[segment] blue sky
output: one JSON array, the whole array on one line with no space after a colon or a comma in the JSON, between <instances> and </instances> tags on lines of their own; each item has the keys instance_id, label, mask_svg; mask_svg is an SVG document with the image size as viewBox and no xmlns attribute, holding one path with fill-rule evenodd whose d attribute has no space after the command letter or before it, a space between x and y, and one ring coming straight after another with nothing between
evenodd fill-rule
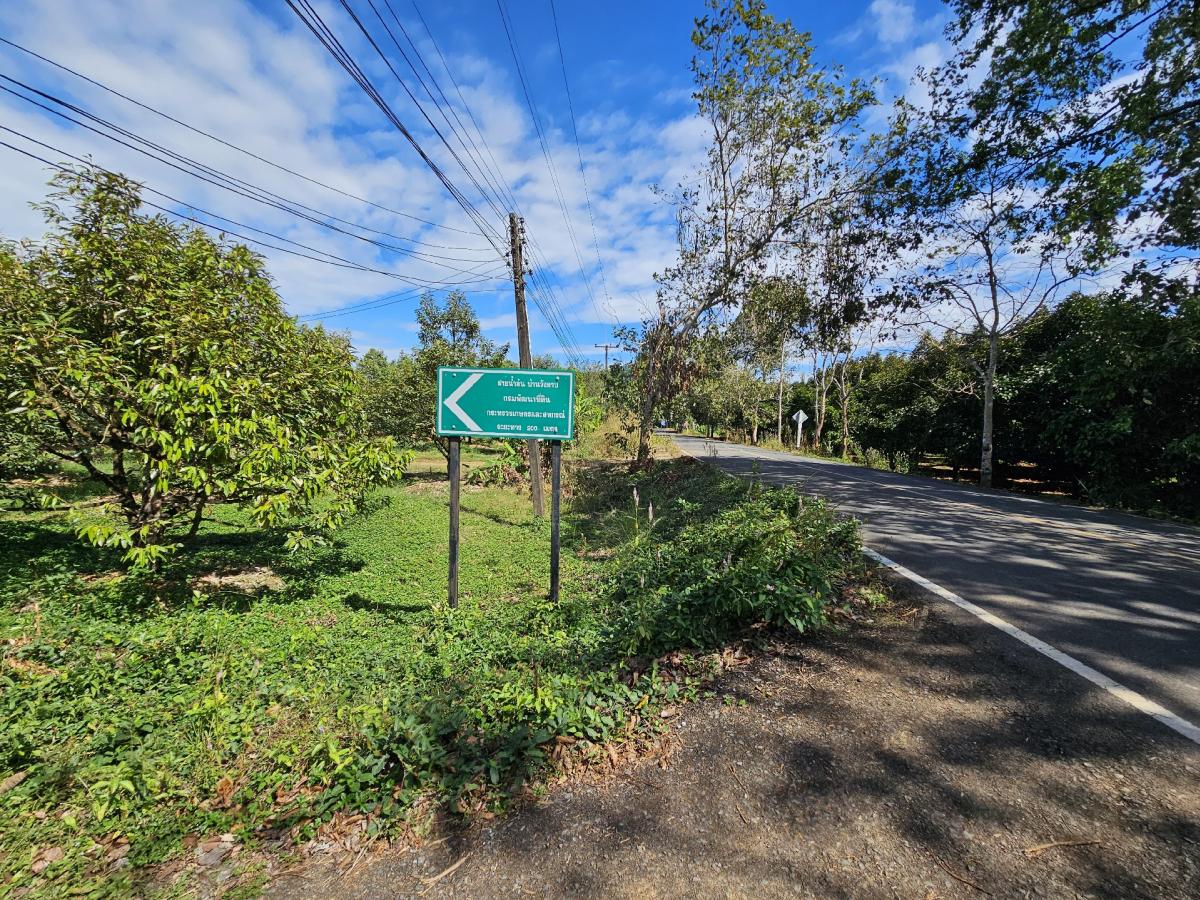
<instances>
[{"instance_id":1,"label":"blue sky","mask_svg":"<svg viewBox=\"0 0 1200 900\"><path fill-rule=\"evenodd\" d=\"M407 143L282 2L163 3L158 0L9 0L0 9L0 35L274 164L270 165L151 113L1 43L0 74L67 100L155 143L317 212L335 231L204 182L2 93L0 124L56 148L53 152L3 130L1 140L57 162L72 153L128 174L175 200L150 198L178 212L213 222L195 207L296 243L278 245L312 256L312 249L344 261L336 266L261 247L289 311L349 333L359 351L375 346L393 355L414 343L415 283L433 283L489 277L503 266L495 250ZM675 186L693 173L706 145L703 125L693 117L688 69L692 17L704 12L699 0L586 3L557 0L558 20L579 135L577 152L548 0L505 0L557 183L548 168L516 71L495 0L391 0L391 7L458 115L456 121L473 142L458 144L406 68L365 0L349 0L461 158L472 145L526 217L539 273L531 309L534 352L564 353L537 305L556 304L584 358L598 359L615 323L637 320L653 299L653 273L671 264L674 252L672 217L651 188ZM821 62L842 64L852 75L881 78L884 98L906 91L914 68L943 60L945 11L939 3L878 0L860 3L772 2L769 9L812 33ZM467 177L338 3L316 3L317 9L420 143L498 234L506 223L477 196ZM37 237L42 225L27 205L45 195L46 166L0 146L0 234L7 238ZM491 339L514 342L511 285L501 276L466 289ZM399 254L362 238L420 251L421 255ZM374 2L400 41L404 38L380 0ZM280 166L339 189L339 194L283 171ZM589 190L585 194L578 155L582 155ZM397 294L363 309L340 310Z\"/></svg>"}]
</instances>

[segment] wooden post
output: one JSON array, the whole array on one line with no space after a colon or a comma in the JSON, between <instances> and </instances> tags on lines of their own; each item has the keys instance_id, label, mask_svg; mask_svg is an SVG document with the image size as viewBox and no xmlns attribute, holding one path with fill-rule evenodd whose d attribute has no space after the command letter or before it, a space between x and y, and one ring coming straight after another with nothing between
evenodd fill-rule
<instances>
[{"instance_id":1,"label":"wooden post","mask_svg":"<svg viewBox=\"0 0 1200 900\"><path fill-rule=\"evenodd\" d=\"M460 437L449 437L449 447L448 464L450 488L449 540L449 572L448 589L449 605L452 609L458 607L458 570L460 495Z\"/></svg>"},{"instance_id":2,"label":"wooden post","mask_svg":"<svg viewBox=\"0 0 1200 900\"><path fill-rule=\"evenodd\" d=\"M604 364L604 369L606 373L609 369L609 349L617 349L621 346L619 345L607 343L593 345L597 348L603 349L605 351Z\"/></svg>"},{"instance_id":3,"label":"wooden post","mask_svg":"<svg viewBox=\"0 0 1200 900\"><path fill-rule=\"evenodd\" d=\"M559 601L560 579L559 573L560 563L560 506L561 484L561 464L562 442L554 439L551 443L552 464L551 530L550 572L550 601L555 603Z\"/></svg>"},{"instance_id":4,"label":"wooden post","mask_svg":"<svg viewBox=\"0 0 1200 900\"><path fill-rule=\"evenodd\" d=\"M509 219L513 280L520 367L527 369L532 368L532 361L528 321L524 285L524 271L521 229L521 222L516 213L510 213ZM538 440L528 440L526 444L529 458L532 500L534 515L538 517L544 516L543 487L540 468L540 445Z\"/></svg>"}]
</instances>

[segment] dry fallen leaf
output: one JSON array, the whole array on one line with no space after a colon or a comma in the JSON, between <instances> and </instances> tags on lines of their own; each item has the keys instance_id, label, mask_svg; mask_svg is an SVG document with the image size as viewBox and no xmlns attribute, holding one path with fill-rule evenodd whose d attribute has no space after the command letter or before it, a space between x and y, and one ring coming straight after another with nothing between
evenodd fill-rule
<instances>
[{"instance_id":1,"label":"dry fallen leaf","mask_svg":"<svg viewBox=\"0 0 1200 900\"><path fill-rule=\"evenodd\" d=\"M21 771L13 774L4 779L0 784L0 795L2 795L20 784L27 776L27 771Z\"/></svg>"},{"instance_id":2,"label":"dry fallen leaf","mask_svg":"<svg viewBox=\"0 0 1200 900\"><path fill-rule=\"evenodd\" d=\"M53 863L62 860L65 854L62 848L56 846L43 849L36 854L31 867L34 874L41 874L47 867Z\"/></svg>"},{"instance_id":3,"label":"dry fallen leaf","mask_svg":"<svg viewBox=\"0 0 1200 900\"><path fill-rule=\"evenodd\" d=\"M213 803L213 807L218 809L227 808L230 804L235 791L235 785L232 779L228 776L224 776L218 781L215 789L216 797Z\"/></svg>"}]
</instances>

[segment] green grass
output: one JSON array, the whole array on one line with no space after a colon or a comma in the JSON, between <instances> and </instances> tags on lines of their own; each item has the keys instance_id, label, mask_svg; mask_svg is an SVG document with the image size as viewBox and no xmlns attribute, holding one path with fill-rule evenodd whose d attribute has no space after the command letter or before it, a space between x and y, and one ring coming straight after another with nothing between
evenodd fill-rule
<instances>
[{"instance_id":1,"label":"green grass","mask_svg":"<svg viewBox=\"0 0 1200 900\"><path fill-rule=\"evenodd\" d=\"M0 517L0 780L11 777L0 799L0 893L20 889L55 897L69 888L115 894L168 889L154 866L187 855L184 838L235 832L247 851L282 835L303 840L338 810L366 811L373 833L401 830L434 807L457 813L499 809L545 772L555 735L574 737L581 747L625 739L659 721L650 712L693 686L628 657L676 646L710 647L763 613L752 601L817 521L745 484L680 459L631 480L621 467L569 457L562 602L547 603L549 525L533 518L525 492L504 488L464 487L459 610L446 608L447 492L442 458L420 454L405 485L382 492L326 546L293 556L282 551L283 535L251 529L237 510L220 508L195 545L155 574L127 574L112 554L85 547L53 515L13 513ZM849 564L814 538L810 552L831 557L809 599L819 607ZM656 551L678 539L683 547L719 546L744 565ZM759 565L758 519L772 516L780 543ZM466 448L465 465L484 465L491 456L484 448ZM201 580L248 574L250 580L198 587ZM51 847L63 853L37 874L33 866Z\"/></svg>"}]
</instances>

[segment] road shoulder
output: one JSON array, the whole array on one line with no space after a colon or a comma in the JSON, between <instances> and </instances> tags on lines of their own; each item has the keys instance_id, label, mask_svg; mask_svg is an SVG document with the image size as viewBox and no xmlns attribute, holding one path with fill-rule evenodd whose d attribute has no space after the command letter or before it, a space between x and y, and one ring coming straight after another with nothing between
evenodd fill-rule
<instances>
[{"instance_id":1,"label":"road shoulder","mask_svg":"<svg viewBox=\"0 0 1200 900\"><path fill-rule=\"evenodd\" d=\"M971 619L903 598L882 620L818 638L781 641L720 680L717 689L724 699L687 706L674 727L679 746L662 769L650 761L623 768L614 781L568 786L502 820L454 834L423 849L385 851L341 878L336 868L275 884L274 896L376 897L381 896L646 896L1065 897L1185 898L1200 895L1200 756L1194 747L1035 653ZM458 868L434 883L429 881L459 862Z\"/></svg>"}]
</instances>

